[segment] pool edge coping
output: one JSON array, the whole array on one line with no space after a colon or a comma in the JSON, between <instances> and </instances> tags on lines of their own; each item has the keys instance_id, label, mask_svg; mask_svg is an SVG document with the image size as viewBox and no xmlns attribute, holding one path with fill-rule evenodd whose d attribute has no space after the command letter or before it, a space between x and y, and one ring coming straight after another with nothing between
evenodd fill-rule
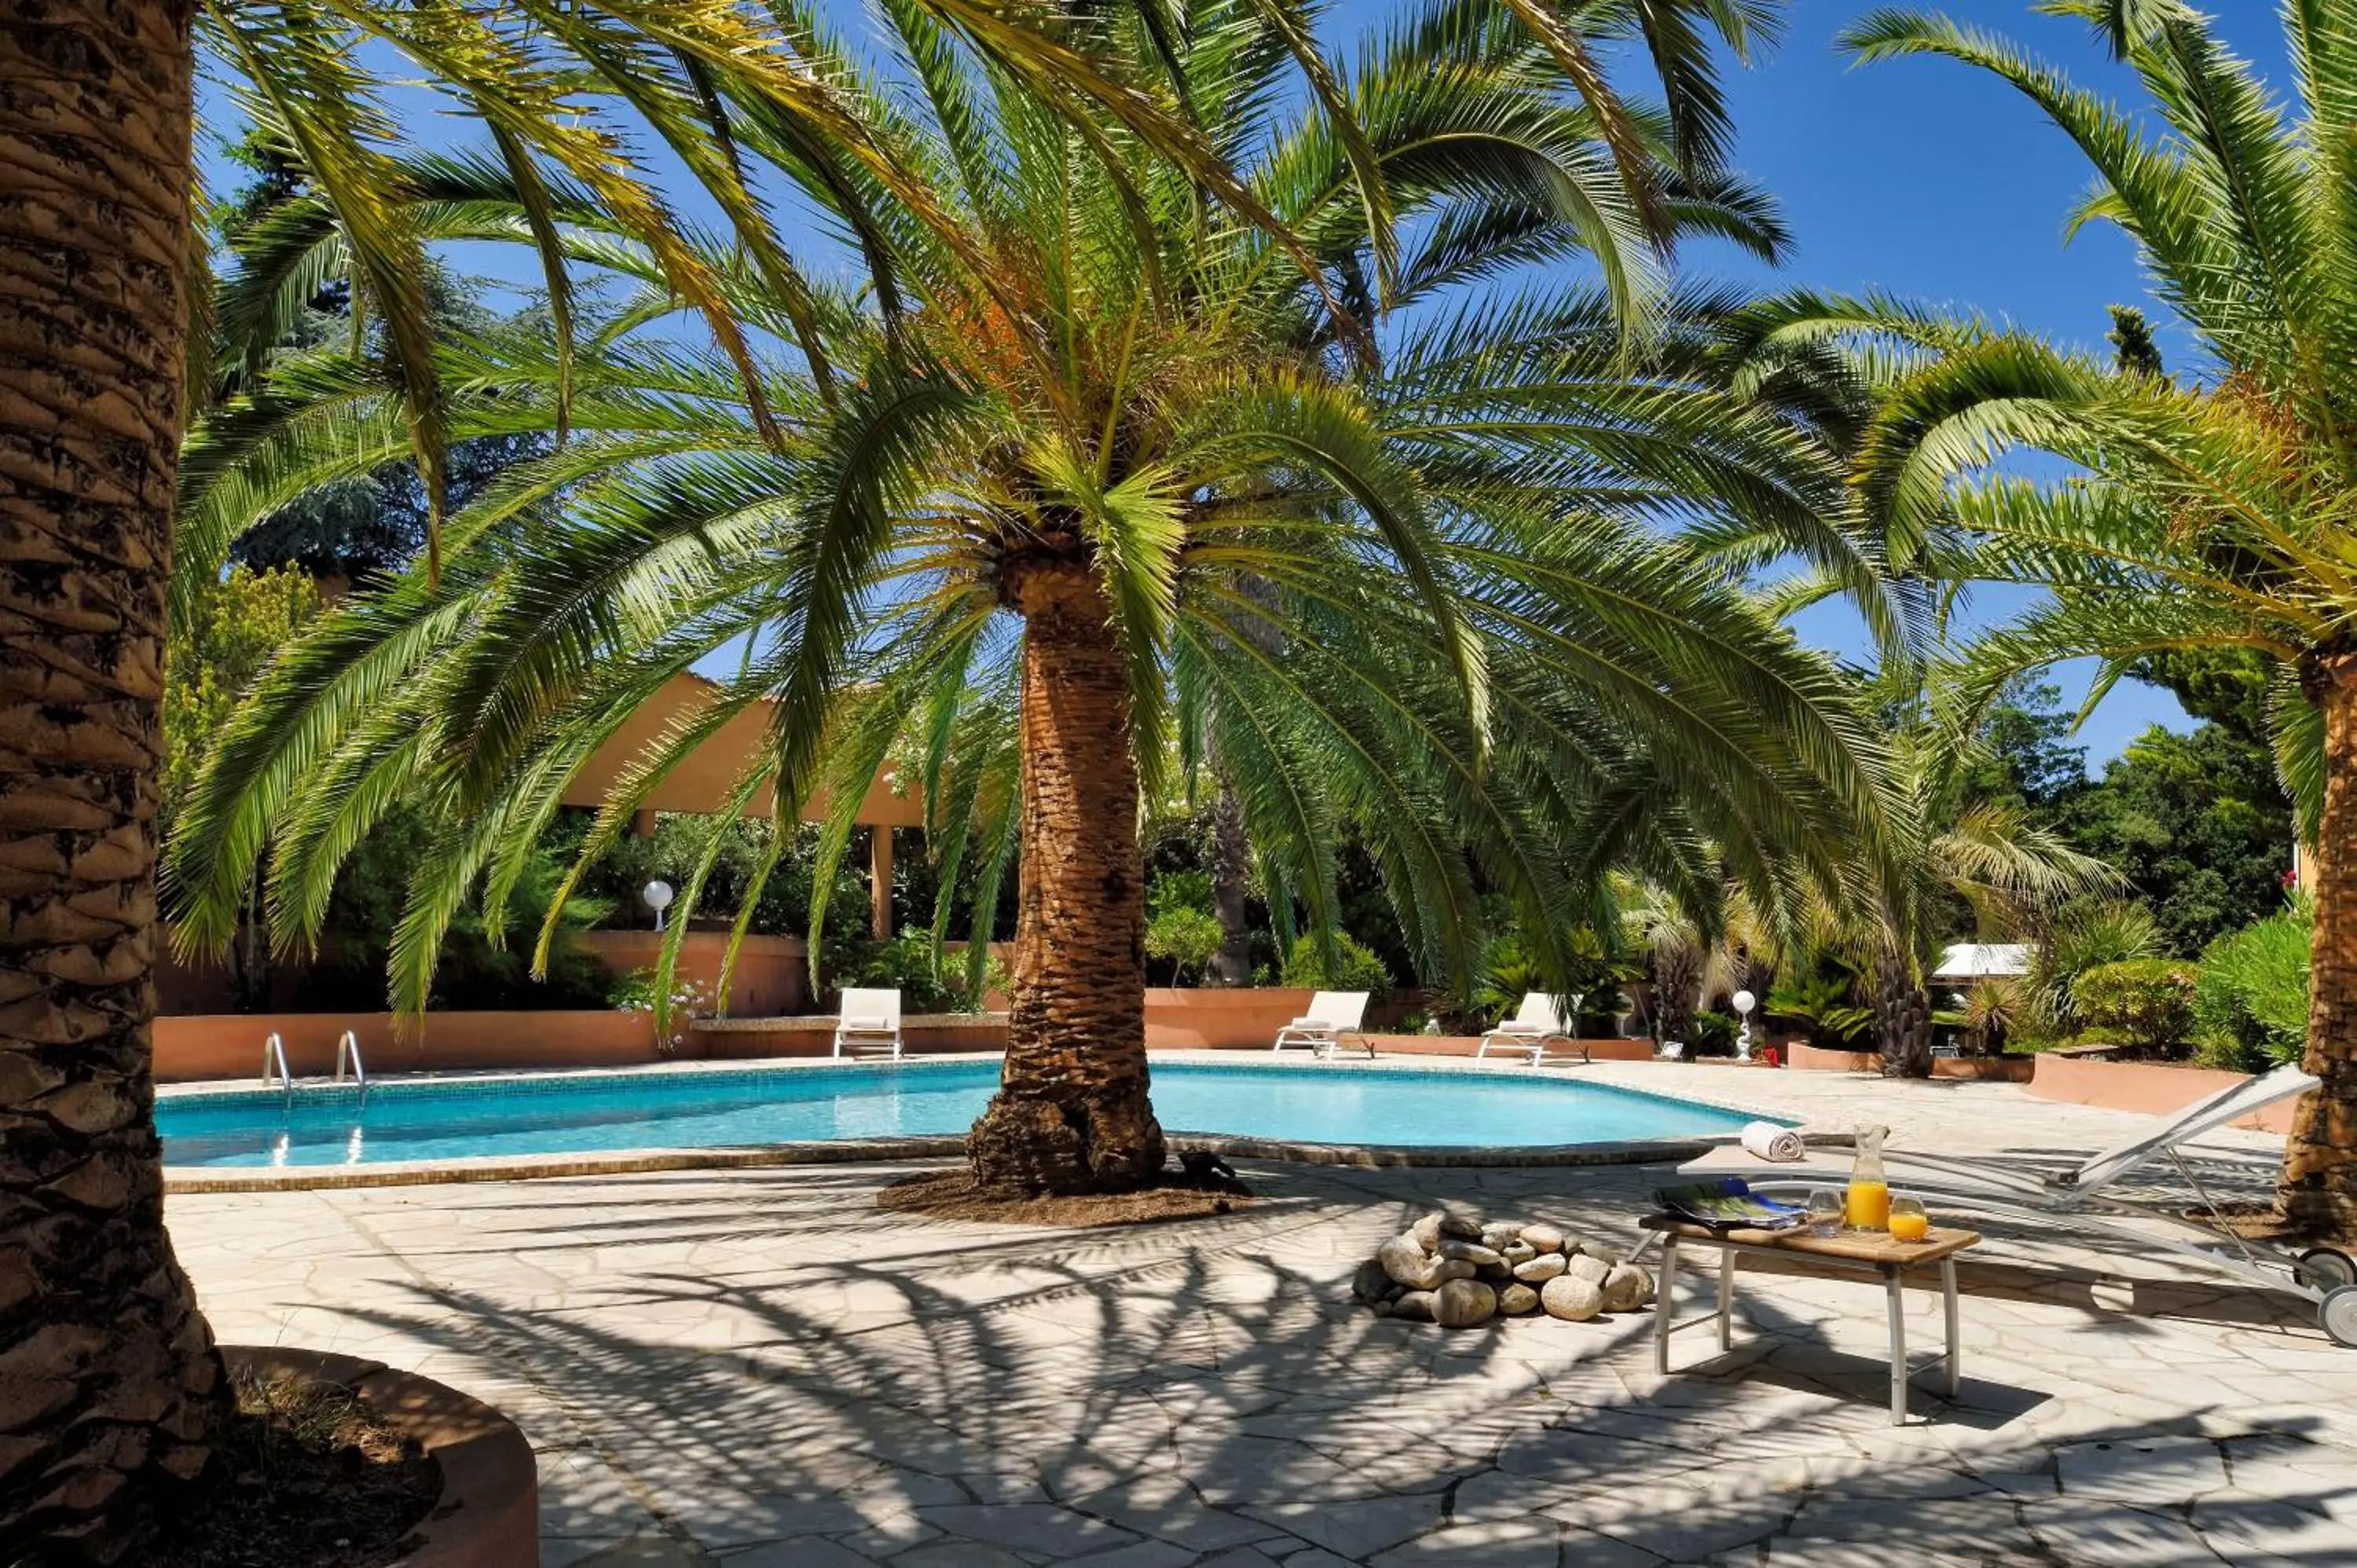
<instances>
[{"instance_id":1,"label":"pool edge coping","mask_svg":"<svg viewBox=\"0 0 2357 1568\"><path fill-rule=\"evenodd\" d=\"M165 1165L163 1181L167 1196L436 1185L834 1164L888 1163L956 1158L964 1152L964 1136L952 1133L873 1139L809 1140L708 1148L652 1148L597 1154L506 1155L354 1166L223 1167ZM1173 1130L1166 1133L1173 1150L1203 1150L1227 1157L1361 1168L1443 1168L1641 1165L1682 1162L1740 1142L1735 1133L1555 1144L1412 1145L1329 1144ZM847 1058L825 1058L634 1065L627 1068L569 1069L564 1077L623 1077L697 1069L718 1072L853 1065ZM1528 1067L1453 1059L1450 1066L1418 1059L1320 1061L1316 1068L1448 1076L1522 1076ZM1616 1085L1598 1085L1631 1096L1688 1104L1794 1127L1819 1148L1845 1145L1850 1136L1717 1100ZM217 1081L177 1086L173 1099L194 1100L256 1092L249 1087ZM894 1066L997 1059L997 1053L939 1053L860 1066ZM1248 1065L1222 1062L1241 1053L1210 1050L1168 1053L1174 1065ZM452 1075L450 1082L547 1078L549 1071ZM1264 1069L1286 1064L1264 1060Z\"/></svg>"}]
</instances>

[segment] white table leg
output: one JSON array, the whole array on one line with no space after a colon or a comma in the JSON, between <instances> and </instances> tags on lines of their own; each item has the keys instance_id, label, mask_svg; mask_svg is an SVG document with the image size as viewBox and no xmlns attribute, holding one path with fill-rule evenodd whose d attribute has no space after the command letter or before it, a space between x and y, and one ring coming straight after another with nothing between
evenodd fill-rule
<instances>
[{"instance_id":1,"label":"white table leg","mask_svg":"<svg viewBox=\"0 0 2357 1568\"><path fill-rule=\"evenodd\" d=\"M1663 1233L1663 1245L1662 1275L1657 1291L1655 1335L1656 1342L1656 1369L1658 1374L1666 1376L1679 1249L1679 1241L1675 1233Z\"/></svg>"},{"instance_id":2,"label":"white table leg","mask_svg":"<svg viewBox=\"0 0 2357 1568\"><path fill-rule=\"evenodd\" d=\"M1902 1279L1900 1272L1893 1268L1886 1273L1889 1331L1891 1412L1893 1424L1904 1424L1907 1418L1908 1371L1905 1335Z\"/></svg>"},{"instance_id":3,"label":"white table leg","mask_svg":"<svg viewBox=\"0 0 2357 1568\"><path fill-rule=\"evenodd\" d=\"M1732 1248L1722 1248L1717 1283L1717 1310L1719 1344L1722 1354L1731 1350L1731 1311L1734 1295L1734 1277L1737 1254Z\"/></svg>"},{"instance_id":4,"label":"white table leg","mask_svg":"<svg viewBox=\"0 0 2357 1568\"><path fill-rule=\"evenodd\" d=\"M1960 1396L1962 1383L1960 1316L1956 1269L1953 1258L1942 1259L1941 1269L1944 1305L1949 1392L1951 1400Z\"/></svg>"}]
</instances>

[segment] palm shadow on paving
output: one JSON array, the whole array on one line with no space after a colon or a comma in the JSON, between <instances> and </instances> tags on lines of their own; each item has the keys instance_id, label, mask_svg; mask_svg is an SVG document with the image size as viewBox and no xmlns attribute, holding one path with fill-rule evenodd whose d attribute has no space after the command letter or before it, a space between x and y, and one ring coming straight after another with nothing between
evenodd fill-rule
<instances>
[{"instance_id":1,"label":"palm shadow on paving","mask_svg":"<svg viewBox=\"0 0 2357 1568\"><path fill-rule=\"evenodd\" d=\"M877 1173L732 1173L724 1185L650 1182L596 1209L538 1199L482 1204L464 1250L659 1249L635 1268L603 1262L551 1301L469 1286L415 1287L405 1303L344 1307L349 1316L521 1375L579 1436L544 1455L553 1535L588 1542L628 1529L597 1497L628 1498L676 1541L716 1553L774 1547L745 1561L929 1564L1087 1561L1250 1565L1269 1562L1660 1563L1734 1552L1747 1563L1871 1539L1880 1562L2076 1561L2048 1543L2094 1530L2148 1563L2211 1561L2179 1498L2116 1497L2127 1481L2067 1487L2072 1458L2166 1441L2231 1459L2204 1432L2241 1428L2208 1403L2147 1419L2081 1421L2057 1444L2055 1396L1988 1368L1954 1407L1919 1391L1917 1425L1893 1433L1880 1402L1884 1369L1767 1282L1746 1282L1744 1341L1727 1364L1657 1381L1650 1373L1649 1316L1578 1325L1545 1321L1458 1333L1373 1318L1349 1300L1348 1272L1361 1251L1444 1195L1471 1210L1628 1210L1629 1177L1567 1173L1547 1197L1523 1174L1260 1169L1249 1173L1263 1202L1222 1219L1071 1233L917 1223L861 1209ZM2296 1536L2320 1527L2335 1483L2310 1475L2347 1457L2294 1421L2241 1441L2269 1444L2270 1488L2202 1502L2205 1532L2303 1560ZM429 1279L466 1251L414 1254Z\"/></svg>"}]
</instances>

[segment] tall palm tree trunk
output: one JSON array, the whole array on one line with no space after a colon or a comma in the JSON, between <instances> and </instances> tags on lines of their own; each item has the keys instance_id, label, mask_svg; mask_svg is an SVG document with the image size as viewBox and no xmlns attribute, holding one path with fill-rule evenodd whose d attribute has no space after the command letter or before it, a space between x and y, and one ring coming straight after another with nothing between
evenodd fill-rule
<instances>
[{"instance_id":1,"label":"tall palm tree trunk","mask_svg":"<svg viewBox=\"0 0 2357 1568\"><path fill-rule=\"evenodd\" d=\"M2297 1111L2279 1183L2279 1198L2287 1218L2305 1228L2346 1235L2357 1231L2357 651L2316 660L2303 673L2308 694L2320 708L2325 732L2325 794L2311 884L2315 910L2311 953L2310 1007L2304 1069L2321 1079L2321 1088L2302 1099Z\"/></svg>"},{"instance_id":2,"label":"tall palm tree trunk","mask_svg":"<svg viewBox=\"0 0 2357 1568\"><path fill-rule=\"evenodd\" d=\"M228 1392L221 1364L165 1234L149 1038L164 596L183 404L191 155L191 6L187 0L0 0L0 1548L7 1561L133 1563L160 1503L205 1468Z\"/></svg>"},{"instance_id":3,"label":"tall palm tree trunk","mask_svg":"<svg viewBox=\"0 0 2357 1568\"><path fill-rule=\"evenodd\" d=\"M1929 997L1916 979L1906 954L1896 948L1886 948L1877 961L1874 1004L1886 1076L1928 1078L1932 1070L1932 1021Z\"/></svg>"},{"instance_id":4,"label":"tall palm tree trunk","mask_svg":"<svg viewBox=\"0 0 2357 1568\"><path fill-rule=\"evenodd\" d=\"M1252 979L1251 949L1247 908L1250 868L1250 847L1243 807L1232 788L1222 779L1213 811L1212 887L1214 912L1222 931L1222 940L1210 965L1210 975L1217 984L1231 986L1249 985Z\"/></svg>"},{"instance_id":5,"label":"tall palm tree trunk","mask_svg":"<svg viewBox=\"0 0 2357 1568\"><path fill-rule=\"evenodd\" d=\"M1021 675L1022 800L1020 810L1021 878L1007 1047L1000 1090L967 1136L971 1168L983 1185L1034 1192L1109 1191L1140 1185L1162 1170L1164 1138L1149 1102L1144 1026L1143 863L1137 837L1138 783L1129 747L1127 673L1093 572L1075 563L1022 567L1006 591L1028 622Z\"/></svg>"}]
</instances>

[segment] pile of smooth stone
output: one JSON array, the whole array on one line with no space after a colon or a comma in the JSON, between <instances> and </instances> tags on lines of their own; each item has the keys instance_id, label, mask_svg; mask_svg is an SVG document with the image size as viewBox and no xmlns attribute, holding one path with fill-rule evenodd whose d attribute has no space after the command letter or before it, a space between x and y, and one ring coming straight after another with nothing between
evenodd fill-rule
<instances>
[{"instance_id":1,"label":"pile of smooth stone","mask_svg":"<svg viewBox=\"0 0 2357 1568\"><path fill-rule=\"evenodd\" d=\"M1378 1316L1430 1322L1450 1328L1476 1326L1498 1316L1519 1316L1538 1313L1582 1322L1603 1314L1639 1311L1655 1299L1652 1274L1609 1248L1579 1240L1549 1224L1491 1224L1436 1211L1383 1244L1374 1258L1360 1266L1353 1280L1354 1294Z\"/></svg>"}]
</instances>

